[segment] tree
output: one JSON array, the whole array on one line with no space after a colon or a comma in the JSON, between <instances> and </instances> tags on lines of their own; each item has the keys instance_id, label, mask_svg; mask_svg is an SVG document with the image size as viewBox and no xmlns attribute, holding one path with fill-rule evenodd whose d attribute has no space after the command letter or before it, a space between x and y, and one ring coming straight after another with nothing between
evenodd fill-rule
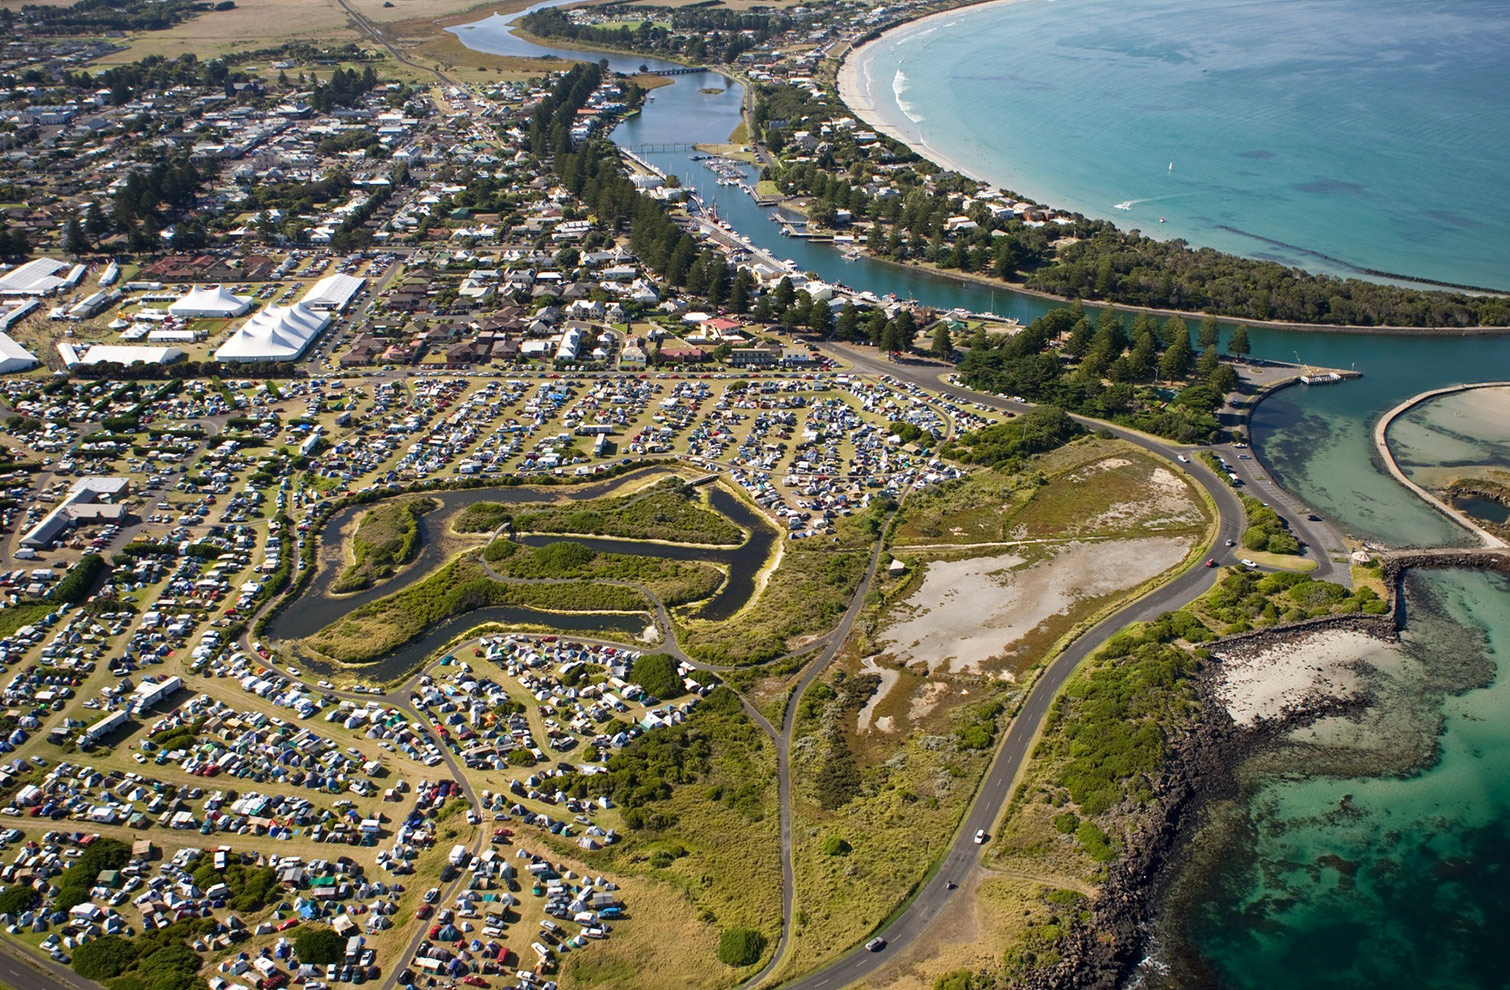
<instances>
[{"instance_id":1,"label":"tree","mask_svg":"<svg viewBox=\"0 0 1510 990\"><path fill-rule=\"evenodd\" d=\"M9 915L13 918L38 904L41 900L41 896L33 887L17 885L11 887L0 894L0 914Z\"/></svg>"},{"instance_id":2,"label":"tree","mask_svg":"<svg viewBox=\"0 0 1510 990\"><path fill-rule=\"evenodd\" d=\"M1160 374L1163 379L1172 381L1186 378L1189 374L1192 361L1192 350L1188 333L1181 333L1176 335L1160 361Z\"/></svg>"},{"instance_id":3,"label":"tree","mask_svg":"<svg viewBox=\"0 0 1510 990\"><path fill-rule=\"evenodd\" d=\"M71 216L65 225L62 240L62 246L65 253L75 257L82 255L88 250L88 244L83 227L77 216Z\"/></svg>"},{"instance_id":4,"label":"tree","mask_svg":"<svg viewBox=\"0 0 1510 990\"><path fill-rule=\"evenodd\" d=\"M932 338L931 352L933 356L946 360L954 353L954 346L949 328L946 322L941 320L936 326Z\"/></svg>"},{"instance_id":5,"label":"tree","mask_svg":"<svg viewBox=\"0 0 1510 990\"><path fill-rule=\"evenodd\" d=\"M1250 346L1248 330L1245 325L1239 325L1235 329L1228 343L1227 352L1232 355L1242 357L1250 354Z\"/></svg>"},{"instance_id":6,"label":"tree","mask_svg":"<svg viewBox=\"0 0 1510 990\"><path fill-rule=\"evenodd\" d=\"M741 967L752 965L760 959L766 945L766 938L759 932L745 928L733 928L726 931L721 935L717 949L717 957L728 966Z\"/></svg>"},{"instance_id":7,"label":"tree","mask_svg":"<svg viewBox=\"0 0 1510 990\"><path fill-rule=\"evenodd\" d=\"M1197 344L1203 350L1215 347L1219 341L1219 326L1215 317L1209 315L1203 318L1199 326Z\"/></svg>"},{"instance_id":8,"label":"tree","mask_svg":"<svg viewBox=\"0 0 1510 990\"><path fill-rule=\"evenodd\" d=\"M321 926L312 926L303 929L294 941L294 946L299 962L305 964L326 964L339 962L344 959L346 939L329 927Z\"/></svg>"}]
</instances>

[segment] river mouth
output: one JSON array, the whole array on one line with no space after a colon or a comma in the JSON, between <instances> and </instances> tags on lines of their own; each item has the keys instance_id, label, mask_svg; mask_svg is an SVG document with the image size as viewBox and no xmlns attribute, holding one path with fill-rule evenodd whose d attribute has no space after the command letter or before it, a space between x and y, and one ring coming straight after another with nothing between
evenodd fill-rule
<instances>
[{"instance_id":1,"label":"river mouth","mask_svg":"<svg viewBox=\"0 0 1510 990\"><path fill-rule=\"evenodd\" d=\"M489 624L524 627L629 643L639 642L652 620L648 612L553 612L518 606L488 606L453 616L371 662L339 666L309 654L296 645L356 608L401 591L431 574L450 557L441 538L455 513L469 505L490 500L512 505L543 504L563 497L576 501L599 497L626 484L622 478L572 489L553 488L491 487L428 494L441 505L419 518L421 550L398 576L355 595L332 596L330 589L343 567L341 531L371 505L352 506L335 512L321 529L316 575L302 595L282 608L268 623L265 636L291 651L301 664L323 674L353 674L386 683L400 678L472 628ZM779 535L775 527L744 500L716 483L708 489L709 504L748 534L738 547L695 546L613 538L542 535L522 536L518 541L533 548L563 541L578 542L597 552L645 556L718 565L727 575L715 593L693 614L694 619L726 621L746 605L755 593L759 573L769 560ZM655 474L645 474L639 480L654 480Z\"/></svg>"}]
</instances>

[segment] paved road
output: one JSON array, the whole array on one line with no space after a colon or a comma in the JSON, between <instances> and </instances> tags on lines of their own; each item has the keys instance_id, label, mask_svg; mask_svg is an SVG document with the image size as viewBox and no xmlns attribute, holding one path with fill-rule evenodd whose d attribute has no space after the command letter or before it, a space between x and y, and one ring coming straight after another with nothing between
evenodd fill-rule
<instances>
[{"instance_id":1,"label":"paved road","mask_svg":"<svg viewBox=\"0 0 1510 990\"><path fill-rule=\"evenodd\" d=\"M921 937L956 892L950 885L959 883L981 863L984 847L972 841L976 830L992 830L1055 697L1080 662L1128 623L1147 620L1188 603L1213 585L1217 570L1197 566L1099 622L1055 658L1038 678L1006 733L968 813L937 868L905 910L879 934L887 941L884 949L873 953L859 946L822 969L784 985L789 990L833 990L853 984L887 965L897 952ZM1023 411L1026 405L948 385L941 380L948 369L934 364L893 364L860 348L832 347L867 374L886 374L940 391L964 402L979 402L1002 410ZM1190 463L1190 473L1212 497L1220 514L1215 546L1240 536L1245 517L1240 502L1229 487L1202 464ZM1175 457L1174 448L1153 438L1095 421L1086 421L1162 456Z\"/></svg>"},{"instance_id":2,"label":"paved road","mask_svg":"<svg viewBox=\"0 0 1510 990\"><path fill-rule=\"evenodd\" d=\"M1317 566L1310 576L1351 587L1352 580L1345 542L1341 532L1326 519L1310 520L1313 510L1273 481L1260 461L1247 449L1226 444L1211 448L1218 456L1222 457L1243 482L1245 492L1265 503L1286 519L1291 530L1305 546L1305 558L1316 560Z\"/></svg>"},{"instance_id":3,"label":"paved road","mask_svg":"<svg viewBox=\"0 0 1510 990\"><path fill-rule=\"evenodd\" d=\"M8 940L2 940L0 944L0 981L18 990L57 990L61 987L70 990L105 990L99 983L85 979L75 974L68 968L40 955L33 955Z\"/></svg>"}]
</instances>

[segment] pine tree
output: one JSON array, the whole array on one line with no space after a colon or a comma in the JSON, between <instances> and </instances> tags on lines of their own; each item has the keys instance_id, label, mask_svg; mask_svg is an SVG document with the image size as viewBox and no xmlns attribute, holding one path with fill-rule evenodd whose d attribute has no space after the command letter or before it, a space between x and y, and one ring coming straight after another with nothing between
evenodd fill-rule
<instances>
[{"instance_id":1,"label":"pine tree","mask_svg":"<svg viewBox=\"0 0 1510 990\"><path fill-rule=\"evenodd\" d=\"M1250 346L1248 330L1245 325L1238 325L1234 331L1228 343L1227 352L1232 355L1242 357L1250 354Z\"/></svg>"},{"instance_id":2,"label":"pine tree","mask_svg":"<svg viewBox=\"0 0 1510 990\"><path fill-rule=\"evenodd\" d=\"M954 346L949 328L946 322L941 320L936 326L933 334L931 352L933 356L946 360L951 357L954 351Z\"/></svg>"}]
</instances>

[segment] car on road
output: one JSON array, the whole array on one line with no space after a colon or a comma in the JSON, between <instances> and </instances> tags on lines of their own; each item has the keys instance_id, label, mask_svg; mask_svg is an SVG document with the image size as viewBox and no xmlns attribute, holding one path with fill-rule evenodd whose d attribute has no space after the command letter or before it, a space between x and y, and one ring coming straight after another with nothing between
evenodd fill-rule
<instances>
[{"instance_id":1,"label":"car on road","mask_svg":"<svg viewBox=\"0 0 1510 990\"><path fill-rule=\"evenodd\" d=\"M1322 521L1320 516L1314 513L1308 513L1306 518L1309 521L1317 522Z\"/></svg>"},{"instance_id":2,"label":"car on road","mask_svg":"<svg viewBox=\"0 0 1510 990\"><path fill-rule=\"evenodd\" d=\"M885 939L878 936L865 943L866 949L872 952L877 952L885 948L887 943Z\"/></svg>"},{"instance_id":3,"label":"car on road","mask_svg":"<svg viewBox=\"0 0 1510 990\"><path fill-rule=\"evenodd\" d=\"M1246 567L1251 568L1255 568L1259 565L1251 559L1243 558L1240 562Z\"/></svg>"},{"instance_id":4,"label":"car on road","mask_svg":"<svg viewBox=\"0 0 1510 990\"><path fill-rule=\"evenodd\" d=\"M1225 545L1230 548L1230 547L1234 547L1237 545L1237 541L1233 539L1228 539L1225 541Z\"/></svg>"},{"instance_id":5,"label":"car on road","mask_svg":"<svg viewBox=\"0 0 1510 990\"><path fill-rule=\"evenodd\" d=\"M973 840L975 844L982 844L986 841L987 835L986 831L983 829L979 829L975 832Z\"/></svg>"},{"instance_id":6,"label":"car on road","mask_svg":"<svg viewBox=\"0 0 1510 990\"><path fill-rule=\"evenodd\" d=\"M1213 568L1217 566L1217 562L1213 559L1206 559L1204 566L1208 568Z\"/></svg>"}]
</instances>

